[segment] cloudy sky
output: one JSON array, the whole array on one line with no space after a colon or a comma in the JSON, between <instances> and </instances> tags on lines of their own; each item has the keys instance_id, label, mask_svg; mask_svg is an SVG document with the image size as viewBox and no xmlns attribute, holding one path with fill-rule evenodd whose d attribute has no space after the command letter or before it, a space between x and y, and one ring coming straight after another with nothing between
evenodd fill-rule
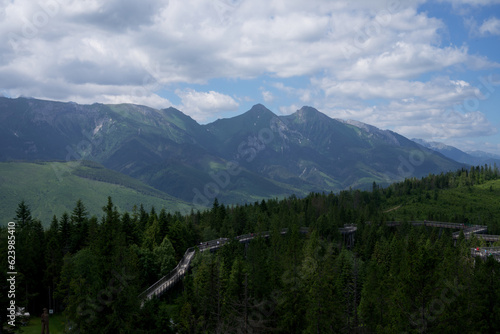
<instances>
[{"instance_id":1,"label":"cloudy sky","mask_svg":"<svg viewBox=\"0 0 500 334\"><path fill-rule=\"evenodd\" d=\"M160 108L174 106L202 123L243 113L260 102L279 115L292 113L304 105L312 106L334 118L353 119L398 132L408 137L445 142L465 150L481 150L500 153L500 0L141 0L0 0L0 94L9 97L25 96L62 101L116 103L130 102Z\"/></svg>"}]
</instances>

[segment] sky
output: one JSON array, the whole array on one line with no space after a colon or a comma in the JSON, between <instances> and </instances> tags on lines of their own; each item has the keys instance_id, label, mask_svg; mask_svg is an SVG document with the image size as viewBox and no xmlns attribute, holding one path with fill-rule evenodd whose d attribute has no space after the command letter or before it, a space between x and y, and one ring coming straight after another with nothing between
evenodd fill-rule
<instances>
[{"instance_id":1,"label":"sky","mask_svg":"<svg viewBox=\"0 0 500 334\"><path fill-rule=\"evenodd\" d=\"M352 119L397 132L407 137L443 142L466 151L479 150L500 154L500 0L141 0L0 0L0 95L14 98L20 96L81 103L133 103L158 108L175 107L202 124L244 113L259 102L278 115L289 115L304 106L311 106L333 118Z\"/></svg>"}]
</instances>

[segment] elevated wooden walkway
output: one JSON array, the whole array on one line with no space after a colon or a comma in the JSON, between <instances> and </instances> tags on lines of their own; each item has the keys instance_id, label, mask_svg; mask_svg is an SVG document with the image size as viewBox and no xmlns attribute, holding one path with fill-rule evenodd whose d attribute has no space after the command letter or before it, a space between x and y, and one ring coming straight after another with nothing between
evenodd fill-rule
<instances>
[{"instance_id":1,"label":"elevated wooden walkway","mask_svg":"<svg viewBox=\"0 0 500 334\"><path fill-rule=\"evenodd\" d=\"M209 251L215 251L231 240L227 238L222 238L214 240L200 243L200 245L188 248L180 261L172 271L152 285L138 296L141 301L141 306L146 301L162 294L178 283L187 273L197 248L200 252ZM429 221L408 221L414 226L424 226L442 228L459 229L463 230L465 238L468 239L473 235L486 241L494 242L500 240L500 235L491 235L481 234L487 232L487 226L479 225L468 226L463 224L445 222ZM500 247L471 248L471 255L480 257L493 256L496 260L500 261ZM347 247L352 247L354 244L354 236L357 229L357 225L346 225L342 228L339 228L339 232L344 236L344 241ZM241 243L248 243L253 239L257 237L268 238L271 234L270 230L265 232L245 234L236 237L235 240ZM400 221L387 221L387 226L394 227L404 223ZM310 230L306 227L301 227L298 232L305 234ZM461 231L452 234L454 240L458 239ZM282 229L279 233L283 235L288 233L288 229ZM372 222L366 222L368 225Z\"/></svg>"},{"instance_id":2,"label":"elevated wooden walkway","mask_svg":"<svg viewBox=\"0 0 500 334\"><path fill-rule=\"evenodd\" d=\"M478 257L485 258L489 256L493 256L497 261L500 261L500 247L479 247L475 248L471 248L471 255L475 257Z\"/></svg>"},{"instance_id":3,"label":"elevated wooden walkway","mask_svg":"<svg viewBox=\"0 0 500 334\"><path fill-rule=\"evenodd\" d=\"M194 257L197 248L200 252L209 251L214 251L226 244L231 239L225 238L210 240L212 241L203 242L196 246L188 248L177 266L168 274L160 279L139 295L139 299L141 300L141 305L146 301L162 294L167 291L182 279L188 271L191 262ZM236 237L235 239L241 243L248 243L253 239L259 237L268 238L271 234L270 230L265 232L245 234ZM357 228L353 224L339 229L339 230L343 235L350 236L353 244L354 241L354 233ZM305 227L299 229L300 233L304 234L308 233L309 229ZM282 229L279 233L283 235L288 233L288 229Z\"/></svg>"}]
</instances>

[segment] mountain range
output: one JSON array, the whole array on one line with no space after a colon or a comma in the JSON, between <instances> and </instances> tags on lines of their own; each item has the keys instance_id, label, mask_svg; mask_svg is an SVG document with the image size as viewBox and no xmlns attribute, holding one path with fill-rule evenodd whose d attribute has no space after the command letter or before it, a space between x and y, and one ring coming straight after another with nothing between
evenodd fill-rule
<instances>
[{"instance_id":1,"label":"mountain range","mask_svg":"<svg viewBox=\"0 0 500 334\"><path fill-rule=\"evenodd\" d=\"M416 177L462 168L464 164L389 130L384 130L359 122L333 119L311 107L304 107L289 116L278 116L259 103L244 114L202 125L175 108L157 109L131 104L108 105L100 104L84 105L24 98L13 99L0 97L0 161L9 163L8 168L16 169L16 162L58 162L59 170L53 168L57 178L62 180L66 174L85 178L86 173L76 176L71 165L83 161L90 161L100 168L93 168L92 180L114 183L117 174L124 175L177 201L180 207L209 207L215 198L224 203L248 203L263 199L294 195L303 196L311 192L334 192L350 188L370 188L374 182L383 185L409 177ZM0 183L0 197L5 193ZM110 181L108 175L115 175ZM23 180L9 180L15 183Z\"/></svg>"},{"instance_id":2,"label":"mountain range","mask_svg":"<svg viewBox=\"0 0 500 334\"><path fill-rule=\"evenodd\" d=\"M459 162L474 166L487 164L488 165L500 164L500 155L490 153L477 150L475 151L465 152L454 147L438 142L430 142L420 139L411 139L414 141L425 147L429 148L444 155L445 156Z\"/></svg>"}]
</instances>

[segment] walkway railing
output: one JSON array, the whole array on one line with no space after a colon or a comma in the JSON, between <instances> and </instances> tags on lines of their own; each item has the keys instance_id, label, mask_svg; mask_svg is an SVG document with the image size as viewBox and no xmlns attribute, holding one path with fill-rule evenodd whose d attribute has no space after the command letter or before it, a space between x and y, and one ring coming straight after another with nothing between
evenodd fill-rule
<instances>
[{"instance_id":1,"label":"walkway railing","mask_svg":"<svg viewBox=\"0 0 500 334\"><path fill-rule=\"evenodd\" d=\"M184 277L189 269L190 263L194 256L197 247L201 252L208 250L218 249L227 243L231 239L225 238L221 238L201 243L197 246L188 248L176 267L170 271L170 273L161 278L138 296L139 300L141 300L141 305L147 300L151 299L156 296L159 296L168 290ZM245 234L245 235L238 236L234 239L242 243L247 242L259 236L266 238L270 236L271 232L266 230L265 232ZM279 234L286 234L289 229L282 229ZM303 227L299 232L304 233ZM307 228L304 232L307 232Z\"/></svg>"},{"instance_id":2,"label":"walkway railing","mask_svg":"<svg viewBox=\"0 0 500 334\"><path fill-rule=\"evenodd\" d=\"M493 256L497 261L500 261L500 247L479 247L475 248L471 248L471 255L475 257L480 257L484 258L489 256Z\"/></svg>"},{"instance_id":3,"label":"walkway railing","mask_svg":"<svg viewBox=\"0 0 500 334\"><path fill-rule=\"evenodd\" d=\"M184 277L188 271L191 262L195 254L196 247L201 251L212 250L220 248L231 239L226 238L222 238L200 243L199 246L188 248L180 261L172 271L152 285L138 296L141 301L141 305L147 300L160 295L169 289ZM496 242L500 240L500 235L492 235L480 234L487 232L487 226L481 225L477 225L469 226L462 224L446 222L428 221L408 221L414 226L424 226L444 228L462 229L466 239L468 239L473 235L486 241ZM472 256L494 256L496 260L500 261L500 247L485 247L481 248L475 248L471 249ZM265 232L244 234L234 238L241 243L248 242L257 237L261 237L268 238L271 234L270 230ZM353 236L357 229L357 225L351 224L338 229L340 233L346 236ZM402 221L388 221L386 226L398 226L402 224ZM299 233L308 233L309 229L306 227L300 227ZM458 239L461 230L452 234L453 239ZM283 235L288 233L288 229L284 228L279 233ZM367 224L372 224L368 220Z\"/></svg>"},{"instance_id":4,"label":"walkway railing","mask_svg":"<svg viewBox=\"0 0 500 334\"><path fill-rule=\"evenodd\" d=\"M487 226L479 225L473 225L475 226L468 227L462 230L466 239L468 239L473 235L475 234L477 237L481 236L481 233L483 233L487 232ZM458 239L459 235L460 235L460 231L458 232L453 233L453 239Z\"/></svg>"},{"instance_id":5,"label":"walkway railing","mask_svg":"<svg viewBox=\"0 0 500 334\"><path fill-rule=\"evenodd\" d=\"M148 300L156 296L160 295L167 290L174 284L183 278L189 267L191 261L194 255L195 251L193 247L187 249L184 255L180 261L174 269L170 271L170 273L163 277L139 295L139 298L141 301Z\"/></svg>"}]
</instances>

